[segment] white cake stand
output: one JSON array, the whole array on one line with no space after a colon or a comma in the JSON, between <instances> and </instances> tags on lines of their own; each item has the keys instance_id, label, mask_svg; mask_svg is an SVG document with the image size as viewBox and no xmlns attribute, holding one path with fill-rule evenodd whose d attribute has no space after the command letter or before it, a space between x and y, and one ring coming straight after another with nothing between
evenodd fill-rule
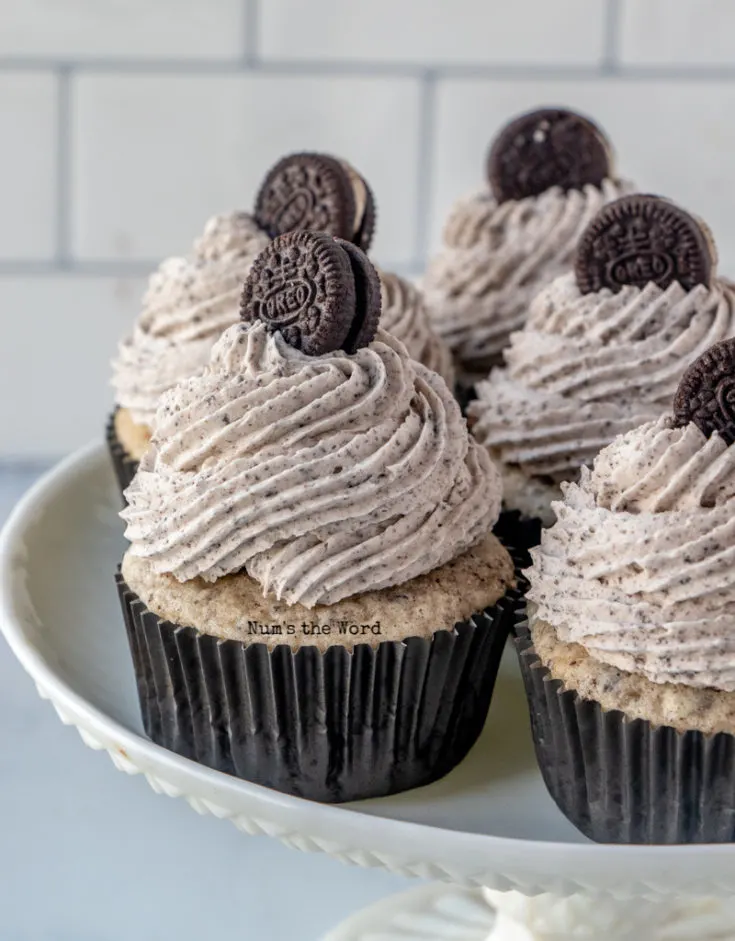
<instances>
[{"instance_id":1,"label":"white cake stand","mask_svg":"<svg viewBox=\"0 0 735 941\"><path fill-rule=\"evenodd\" d=\"M144 776L156 791L185 799L196 811L227 819L246 834L268 834L297 849L327 853L342 860L437 881L370 908L331 933L331 941L452 938L456 941L566 939L735 939L735 906L726 900L735 887L735 846L632 847L595 845L585 840L562 816L545 790L535 764L522 687L509 649L484 735L461 766L436 784L400 795L346 805L321 805L295 798L213 771L158 747L144 737L138 713L134 680L112 574L124 550L118 498L103 446L95 445L69 458L38 483L17 507L0 538L0 623L7 640L44 698L50 699L63 722L75 725L88 746L106 750L119 770Z\"/></svg>"}]
</instances>

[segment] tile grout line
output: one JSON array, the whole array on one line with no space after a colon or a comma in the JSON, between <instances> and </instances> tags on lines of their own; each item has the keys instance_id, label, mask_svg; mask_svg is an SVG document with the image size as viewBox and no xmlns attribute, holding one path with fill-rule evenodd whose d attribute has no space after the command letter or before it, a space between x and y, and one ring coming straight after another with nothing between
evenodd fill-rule
<instances>
[{"instance_id":1,"label":"tile grout line","mask_svg":"<svg viewBox=\"0 0 735 941\"><path fill-rule=\"evenodd\" d=\"M437 77L435 71L427 70L423 77L420 94L418 140L419 151L418 156L416 197L417 201L415 220L416 229L414 239L415 264L423 265L428 251L429 237L431 191L434 173L434 134L436 119L436 101Z\"/></svg>"},{"instance_id":2,"label":"tile grout line","mask_svg":"<svg viewBox=\"0 0 735 941\"><path fill-rule=\"evenodd\" d=\"M0 279L6 278L51 277L57 276L84 277L138 278L147 276L158 267L159 262L137 261L126 262L114 260L85 262L70 258L63 260L59 258L52 261L21 260L0 260Z\"/></svg>"},{"instance_id":3,"label":"tile grout line","mask_svg":"<svg viewBox=\"0 0 735 941\"><path fill-rule=\"evenodd\" d=\"M243 62L246 68L252 69L257 68L259 56L258 55L258 33L260 21L260 10L258 0L242 0L244 7L244 47Z\"/></svg>"},{"instance_id":4,"label":"tile grout line","mask_svg":"<svg viewBox=\"0 0 735 941\"><path fill-rule=\"evenodd\" d=\"M69 66L63 66L58 69L56 78L57 82L56 171L56 221L55 233L57 266L61 269L70 267L71 249L71 131L70 123L72 106L71 99L71 70Z\"/></svg>"},{"instance_id":5,"label":"tile grout line","mask_svg":"<svg viewBox=\"0 0 735 941\"><path fill-rule=\"evenodd\" d=\"M0 72L17 71L51 71L61 74L96 72L107 74L246 74L256 68L266 74L356 76L380 78L412 78L420 81L429 71L437 80L468 79L532 81L537 80L599 80L613 75L619 79L662 81L730 81L735 80L735 66L621 66L618 60L620 0L608 0L608 15L602 65L526 64L466 64L457 62L429 66L420 63L359 60L264 60L257 55L257 49L250 50L246 55L256 55L254 63L246 62L244 57L218 60L194 59L111 59L81 58L71 60L39 57L0 57Z\"/></svg>"},{"instance_id":6,"label":"tile grout line","mask_svg":"<svg viewBox=\"0 0 735 941\"><path fill-rule=\"evenodd\" d=\"M63 263L58 258L48 261L28 259L0 259L0 280L5 278L48 277L58 276L85 277L132 278L148 277L159 265L161 260L136 260L124 261L113 259L90 260L86 261L70 258ZM415 259L401 262L381 261L381 265L391 270L416 270L419 266Z\"/></svg>"},{"instance_id":7,"label":"tile grout line","mask_svg":"<svg viewBox=\"0 0 735 941\"><path fill-rule=\"evenodd\" d=\"M620 49L622 9L621 0L606 0L603 41L603 55L601 63L602 72L607 75L619 74L620 64Z\"/></svg>"}]
</instances>

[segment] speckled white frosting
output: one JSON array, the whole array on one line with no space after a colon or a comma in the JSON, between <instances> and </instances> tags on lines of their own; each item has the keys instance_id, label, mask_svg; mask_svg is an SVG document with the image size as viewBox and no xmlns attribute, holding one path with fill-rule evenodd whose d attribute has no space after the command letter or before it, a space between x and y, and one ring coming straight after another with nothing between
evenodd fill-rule
<instances>
[{"instance_id":1,"label":"speckled white frosting","mask_svg":"<svg viewBox=\"0 0 735 941\"><path fill-rule=\"evenodd\" d=\"M534 302L525 330L515 333L505 354L506 368L494 370L489 379L477 385L478 399L470 405L474 434L503 465L512 465L526 475L556 481L576 479L580 466L591 463L598 451L624 432L666 413L683 371L715 342L735 335L735 292L731 284L716 280L711 289L701 285L687 292L676 282L664 291L652 283L641 289L629 285L616 294L609 291L581 295L572 274L566 274L542 291Z\"/></svg>"},{"instance_id":2,"label":"speckled white frosting","mask_svg":"<svg viewBox=\"0 0 735 941\"><path fill-rule=\"evenodd\" d=\"M693 424L676 429L668 416L627 433L601 452L591 468L583 468L579 484L563 484L564 500L554 506L558 522L543 533L541 546L534 551L528 598L538 606L536 616L552 625L562 641L581 644L593 658L658 683L670 683L735 691L735 448L728 448L717 433L708 438Z\"/></svg>"},{"instance_id":3,"label":"speckled white frosting","mask_svg":"<svg viewBox=\"0 0 735 941\"><path fill-rule=\"evenodd\" d=\"M209 368L165 395L157 414L153 443L126 495L129 505L123 513L132 554L147 558L157 572L168 572L183 581L199 576L209 581L244 569L278 598L310 607L408 581L449 561L485 537L499 515L501 477L484 450L471 439L457 404L441 377L410 358L403 344L381 329L373 343L351 355L340 351L312 358L287 345L279 333L269 335L263 325L236 324L214 346Z\"/></svg>"},{"instance_id":4,"label":"speckled white frosting","mask_svg":"<svg viewBox=\"0 0 735 941\"><path fill-rule=\"evenodd\" d=\"M379 270L382 300L381 327L402 341L412 358L438 373L446 382L450 389L454 387L454 370L452 354L447 344L435 333L430 324L422 295L418 288L405 279L395 274Z\"/></svg>"},{"instance_id":5,"label":"speckled white frosting","mask_svg":"<svg viewBox=\"0 0 735 941\"><path fill-rule=\"evenodd\" d=\"M521 328L526 319L530 302L540 289L571 267L577 243L582 232L604 204L634 190L629 183L604 180L601 189L590 185L581 190L563 191L556 186L538 196L498 203L487 188L459 202L452 211L444 229L442 249L428 267L423 286L430 317L435 330L448 342L458 360L470 372L478 370L486 373L489 365L498 361L511 333Z\"/></svg>"},{"instance_id":6,"label":"speckled white frosting","mask_svg":"<svg viewBox=\"0 0 735 941\"><path fill-rule=\"evenodd\" d=\"M113 384L118 405L129 409L135 423L151 426L160 396L182 380L206 366L214 342L226 328L237 321L242 284L254 260L270 240L249 214L233 213L214 217L209 220L190 257L166 259L151 277L143 302L143 308L131 335L120 344L117 357L113 364Z\"/></svg>"}]
</instances>

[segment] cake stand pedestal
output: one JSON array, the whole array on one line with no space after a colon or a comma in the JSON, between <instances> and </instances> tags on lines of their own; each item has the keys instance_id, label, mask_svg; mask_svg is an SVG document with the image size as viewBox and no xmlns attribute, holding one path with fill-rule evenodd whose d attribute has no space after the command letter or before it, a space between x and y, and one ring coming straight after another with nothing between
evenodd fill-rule
<instances>
[{"instance_id":1,"label":"cake stand pedestal","mask_svg":"<svg viewBox=\"0 0 735 941\"><path fill-rule=\"evenodd\" d=\"M353 916L326 936L324 941L467 941L633 941L729 941L735 937L735 906L731 901L718 899L666 900L616 900L604 895L579 894L566 898L545 894L531 898L516 892L502 893L485 889L469 889L456 886L431 884L383 900Z\"/></svg>"},{"instance_id":2,"label":"cake stand pedestal","mask_svg":"<svg viewBox=\"0 0 735 941\"><path fill-rule=\"evenodd\" d=\"M194 810L228 820L243 833L266 835L301 850L321 852L361 866L379 866L433 883L387 900L355 916L328 936L331 941L426 941L446 938L455 941L628 941L735 941L735 908L728 900L735 888L735 845L647 846L604 846L587 842L563 817L544 788L534 757L523 690L512 649L507 651L485 731L468 758L442 781L402 794L344 805L322 805L292 797L206 768L152 744L142 733L133 672L112 575L125 549L118 512L119 500L103 446L95 445L70 457L39 482L20 503L0 536L0 628L41 695L51 701L63 722L75 726L88 746L108 752L119 771L144 775L155 791L186 800Z\"/></svg>"}]
</instances>

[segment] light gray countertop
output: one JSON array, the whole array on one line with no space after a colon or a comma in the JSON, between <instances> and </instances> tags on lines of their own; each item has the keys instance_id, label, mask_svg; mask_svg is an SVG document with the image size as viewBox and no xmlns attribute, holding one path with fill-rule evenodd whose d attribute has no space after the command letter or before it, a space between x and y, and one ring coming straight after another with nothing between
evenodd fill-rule
<instances>
[{"instance_id":1,"label":"light gray countertop","mask_svg":"<svg viewBox=\"0 0 735 941\"><path fill-rule=\"evenodd\" d=\"M214 937L227 941L316 941L330 928L358 908L414 884L386 872L348 867L325 856L295 852L266 837L246 837L226 822L197 815L183 802L154 794L143 779L118 773L106 755L86 748L75 730L62 725L50 705L39 699L33 685L0 638L0 938L6 941L197 941ZM0 522L39 472L38 468L0 468Z\"/></svg>"}]
</instances>

